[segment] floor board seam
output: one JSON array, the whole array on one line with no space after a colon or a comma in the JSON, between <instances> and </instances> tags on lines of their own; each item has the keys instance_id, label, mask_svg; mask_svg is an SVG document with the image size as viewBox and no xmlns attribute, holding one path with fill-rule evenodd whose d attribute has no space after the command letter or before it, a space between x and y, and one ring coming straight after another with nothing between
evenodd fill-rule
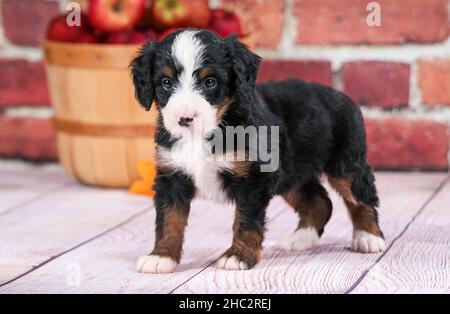
<instances>
[{"instance_id":1,"label":"floor board seam","mask_svg":"<svg viewBox=\"0 0 450 314\"><path fill-rule=\"evenodd\" d=\"M218 258L216 260L215 258L212 262L208 264L203 268L199 271L174 288L169 292L168 293L168 294L172 294L178 289L185 285L185 284L193 279L205 270L217 262Z\"/></svg>"},{"instance_id":2,"label":"floor board seam","mask_svg":"<svg viewBox=\"0 0 450 314\"><path fill-rule=\"evenodd\" d=\"M3 283L0 283L0 288L7 286L15 281L20 279L51 262L62 256L75 250L93 241L94 241L111 232L126 225L136 218L143 215L153 208L153 206L150 206L139 212L132 215L125 220L102 232L64 251L56 255L52 256L48 259L33 267L29 270Z\"/></svg>"},{"instance_id":3,"label":"floor board seam","mask_svg":"<svg viewBox=\"0 0 450 314\"><path fill-rule=\"evenodd\" d=\"M64 183L60 184L62 185L55 186L49 189L44 191L33 197L21 203L14 205L10 208L1 212L0 213L0 217L10 213L19 209L31 203L41 199L55 192L56 192L65 187L73 184L73 182L68 182Z\"/></svg>"},{"instance_id":4,"label":"floor board seam","mask_svg":"<svg viewBox=\"0 0 450 314\"><path fill-rule=\"evenodd\" d=\"M429 204L439 193L448 182L450 182L450 176L447 176L433 192L430 196L413 216L411 219L402 230L392 241L383 253L377 258L373 264L368 267L352 285L343 294L349 294L353 292L361 283L366 277L373 268L378 264L389 251L397 241L404 235L411 225L416 219L426 208Z\"/></svg>"}]
</instances>

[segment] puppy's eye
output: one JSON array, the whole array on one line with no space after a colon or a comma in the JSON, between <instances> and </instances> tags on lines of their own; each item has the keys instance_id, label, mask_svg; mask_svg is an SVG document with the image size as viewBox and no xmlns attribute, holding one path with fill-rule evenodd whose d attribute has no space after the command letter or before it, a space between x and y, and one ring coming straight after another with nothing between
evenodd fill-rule
<instances>
[{"instance_id":1,"label":"puppy's eye","mask_svg":"<svg viewBox=\"0 0 450 314\"><path fill-rule=\"evenodd\" d=\"M204 83L205 88L210 89L214 88L217 84L217 80L214 78L210 77L205 79L203 85Z\"/></svg>"},{"instance_id":2,"label":"puppy's eye","mask_svg":"<svg viewBox=\"0 0 450 314\"><path fill-rule=\"evenodd\" d=\"M169 79L168 78L164 78L163 80L162 78L161 84L165 90L169 91L171 90L173 86L173 82Z\"/></svg>"}]
</instances>

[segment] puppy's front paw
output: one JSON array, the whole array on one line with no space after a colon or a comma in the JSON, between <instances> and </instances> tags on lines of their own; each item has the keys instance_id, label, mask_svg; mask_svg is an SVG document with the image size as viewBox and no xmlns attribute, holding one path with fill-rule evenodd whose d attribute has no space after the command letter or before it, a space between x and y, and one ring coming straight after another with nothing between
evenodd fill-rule
<instances>
[{"instance_id":1,"label":"puppy's front paw","mask_svg":"<svg viewBox=\"0 0 450 314\"><path fill-rule=\"evenodd\" d=\"M241 260L235 255L230 256L224 255L219 260L217 264L217 265L219 269L232 270L246 270L250 269L249 265L245 262Z\"/></svg>"},{"instance_id":2,"label":"puppy's front paw","mask_svg":"<svg viewBox=\"0 0 450 314\"><path fill-rule=\"evenodd\" d=\"M289 251L299 251L309 249L313 247L317 244L319 240L319 236L315 228L300 228L292 234L284 237L278 242L277 247L282 250Z\"/></svg>"},{"instance_id":3,"label":"puppy's front paw","mask_svg":"<svg viewBox=\"0 0 450 314\"><path fill-rule=\"evenodd\" d=\"M351 249L356 252L367 253L377 253L385 251L385 242L383 238L367 232L360 230L356 230L353 235L353 239Z\"/></svg>"},{"instance_id":4,"label":"puppy's front paw","mask_svg":"<svg viewBox=\"0 0 450 314\"><path fill-rule=\"evenodd\" d=\"M177 262L169 257L165 257L157 255L146 255L148 256L143 256L138 259L136 267L137 272L143 273L154 274L164 274L171 273L175 270L177 266Z\"/></svg>"}]
</instances>

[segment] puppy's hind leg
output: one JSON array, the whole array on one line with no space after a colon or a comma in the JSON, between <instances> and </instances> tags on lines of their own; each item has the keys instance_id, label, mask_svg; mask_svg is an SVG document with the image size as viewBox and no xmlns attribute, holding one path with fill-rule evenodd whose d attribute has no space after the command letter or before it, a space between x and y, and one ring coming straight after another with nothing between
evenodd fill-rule
<instances>
[{"instance_id":1,"label":"puppy's hind leg","mask_svg":"<svg viewBox=\"0 0 450 314\"><path fill-rule=\"evenodd\" d=\"M360 171L351 179L343 177L338 177L328 176L329 183L343 198L346 205L349 211L354 228L353 233L353 238L351 248L353 251L365 253L375 253L384 251L385 247L385 243L382 231L380 229L378 221L378 214L376 208L379 202L375 186L374 177L369 166L367 165L358 170Z\"/></svg>"},{"instance_id":2,"label":"puppy's hind leg","mask_svg":"<svg viewBox=\"0 0 450 314\"><path fill-rule=\"evenodd\" d=\"M314 247L317 243L324 230L325 225L330 220L332 209L332 204L327 192L318 179L314 179L304 184L299 184L293 187L290 191L283 195L288 204L292 206L299 215L300 219L297 229L294 233L281 239L277 246L281 249L291 251L304 250Z\"/></svg>"}]
</instances>

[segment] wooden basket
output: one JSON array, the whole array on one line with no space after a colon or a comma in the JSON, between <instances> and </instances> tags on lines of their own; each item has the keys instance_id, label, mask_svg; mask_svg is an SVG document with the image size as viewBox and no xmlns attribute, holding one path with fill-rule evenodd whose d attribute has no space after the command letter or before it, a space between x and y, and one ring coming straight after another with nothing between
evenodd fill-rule
<instances>
[{"instance_id":1,"label":"wooden basket","mask_svg":"<svg viewBox=\"0 0 450 314\"><path fill-rule=\"evenodd\" d=\"M54 119L57 135L58 153L60 162L68 173L83 183L91 185L110 187L129 187L132 181L138 178L136 167L140 160L152 160L154 156L154 134L157 114L155 109L147 113L134 99L134 89L131 82L129 66L139 47L132 45L93 45L46 42L44 46L50 92L55 114Z\"/></svg>"}]
</instances>

